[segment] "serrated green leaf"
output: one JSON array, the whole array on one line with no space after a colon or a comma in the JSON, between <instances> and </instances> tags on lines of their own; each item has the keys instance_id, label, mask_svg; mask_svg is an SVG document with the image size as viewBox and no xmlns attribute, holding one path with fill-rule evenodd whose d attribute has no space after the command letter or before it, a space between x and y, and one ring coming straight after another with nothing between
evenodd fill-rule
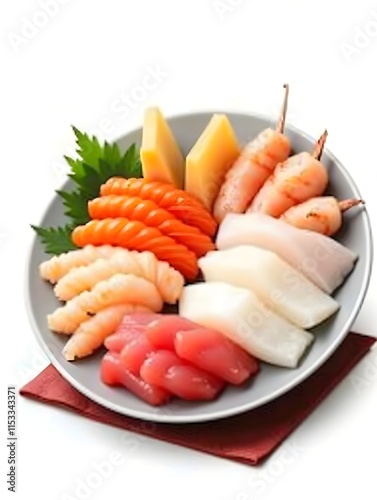
<instances>
[{"instance_id":1,"label":"serrated green leaf","mask_svg":"<svg viewBox=\"0 0 377 500\"><path fill-rule=\"evenodd\" d=\"M70 234L74 227L84 224L90 220L88 212L88 201L99 196L101 185L107 182L109 178L117 176L126 178L135 177L142 178L142 171L139 150L136 144L132 144L124 154L121 153L118 145L105 142L102 147L96 137L92 137L73 126L73 130L76 137L77 151L79 158L75 159L66 156L65 159L72 170L68 177L76 184L77 188L73 191L57 191L58 195L62 198L65 214L70 220L69 225L58 228L41 228L32 226L41 239L46 252L56 254L76 248L70 240Z\"/></svg>"},{"instance_id":2,"label":"serrated green leaf","mask_svg":"<svg viewBox=\"0 0 377 500\"><path fill-rule=\"evenodd\" d=\"M104 150L103 159L111 165L115 165L121 160L122 156L118 146L116 143L112 144L105 142L104 146Z\"/></svg>"},{"instance_id":3,"label":"serrated green leaf","mask_svg":"<svg viewBox=\"0 0 377 500\"><path fill-rule=\"evenodd\" d=\"M71 169L72 174L74 173L72 172L79 173L80 170L82 170L81 163L82 162L78 159L73 159L65 155L64 158Z\"/></svg>"},{"instance_id":4,"label":"serrated green leaf","mask_svg":"<svg viewBox=\"0 0 377 500\"><path fill-rule=\"evenodd\" d=\"M31 226L32 228L40 238L43 245L44 249L47 254L57 255L74 250L78 248L72 241L71 236L72 230L72 226L68 225L60 227L56 227L44 228L32 225Z\"/></svg>"},{"instance_id":5,"label":"serrated green leaf","mask_svg":"<svg viewBox=\"0 0 377 500\"><path fill-rule=\"evenodd\" d=\"M87 200L95 198L99 195L101 185L105 182L106 175L103 175L101 171L100 172L100 167L94 168L90 165L84 164L85 176L84 178L80 180L79 186L79 190L84 196ZM99 159L99 164L101 161Z\"/></svg>"},{"instance_id":6,"label":"serrated green leaf","mask_svg":"<svg viewBox=\"0 0 377 500\"><path fill-rule=\"evenodd\" d=\"M98 160L104 155L104 151L100 144L98 140L95 136L91 137L85 133L83 133L73 126L72 127L76 137L76 142L78 147L77 152L83 162L95 167L98 165Z\"/></svg>"},{"instance_id":7,"label":"serrated green leaf","mask_svg":"<svg viewBox=\"0 0 377 500\"><path fill-rule=\"evenodd\" d=\"M125 153L116 167L116 170L120 173L116 174L128 178L134 177L138 178L142 177L142 170L139 152L139 150L136 146L136 144L132 144Z\"/></svg>"},{"instance_id":8,"label":"serrated green leaf","mask_svg":"<svg viewBox=\"0 0 377 500\"><path fill-rule=\"evenodd\" d=\"M86 224L90 219L88 211L88 207L87 203L90 198L85 196L79 191L68 192L64 191L56 191L59 196L63 199L63 204L65 208L64 214L71 219L74 226Z\"/></svg>"}]
</instances>

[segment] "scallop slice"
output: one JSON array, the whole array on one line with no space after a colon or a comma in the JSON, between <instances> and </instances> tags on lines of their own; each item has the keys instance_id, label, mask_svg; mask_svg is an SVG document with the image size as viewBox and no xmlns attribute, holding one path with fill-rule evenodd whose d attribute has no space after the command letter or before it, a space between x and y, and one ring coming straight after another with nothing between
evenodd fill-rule
<instances>
[{"instance_id":1,"label":"scallop slice","mask_svg":"<svg viewBox=\"0 0 377 500\"><path fill-rule=\"evenodd\" d=\"M205 257L199 259L199 266L202 271L206 281L224 282L229 284L246 288L253 292L269 307L275 312L289 321L304 329L309 329L324 321L335 313L341 307L333 298L326 294L301 274L274 253L254 246L240 246L226 250L209 252Z\"/></svg>"},{"instance_id":2,"label":"scallop slice","mask_svg":"<svg viewBox=\"0 0 377 500\"><path fill-rule=\"evenodd\" d=\"M292 368L297 367L303 355L314 339L312 334L295 326L266 307L253 292L247 289L219 282L201 283L186 286L183 290L179 304L179 312L182 316L206 327L218 330L235 343L254 356L266 362L279 366Z\"/></svg>"},{"instance_id":3,"label":"scallop slice","mask_svg":"<svg viewBox=\"0 0 377 500\"><path fill-rule=\"evenodd\" d=\"M354 266L357 257L355 253L331 238L315 232L296 228L281 220L260 213L252 213L248 214L228 214L220 226L216 241L217 248L221 250L242 245L254 245L274 252L294 268L298 270L317 286L327 293L332 293L337 287L341 285Z\"/></svg>"}]
</instances>

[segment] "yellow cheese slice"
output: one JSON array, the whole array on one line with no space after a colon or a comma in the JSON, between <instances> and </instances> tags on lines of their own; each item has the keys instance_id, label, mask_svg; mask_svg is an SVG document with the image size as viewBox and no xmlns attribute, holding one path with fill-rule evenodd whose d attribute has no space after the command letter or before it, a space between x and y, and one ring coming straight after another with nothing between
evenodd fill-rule
<instances>
[{"instance_id":1,"label":"yellow cheese slice","mask_svg":"<svg viewBox=\"0 0 377 500\"><path fill-rule=\"evenodd\" d=\"M158 107L154 107L146 110L144 116L142 143L140 153L142 165L143 177L153 181L157 181L173 183L176 187L182 189L184 180L184 158L169 126Z\"/></svg>"},{"instance_id":2,"label":"yellow cheese slice","mask_svg":"<svg viewBox=\"0 0 377 500\"><path fill-rule=\"evenodd\" d=\"M191 150L186 159L185 190L197 196L210 211L223 182L226 173L240 154L240 149L233 129L226 115L220 114L215 114Z\"/></svg>"}]
</instances>

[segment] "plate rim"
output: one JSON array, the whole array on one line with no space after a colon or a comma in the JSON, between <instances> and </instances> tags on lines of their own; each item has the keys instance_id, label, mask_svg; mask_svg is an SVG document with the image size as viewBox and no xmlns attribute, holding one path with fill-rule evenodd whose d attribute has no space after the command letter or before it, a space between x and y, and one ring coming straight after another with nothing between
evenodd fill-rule
<instances>
[{"instance_id":1,"label":"plate rim","mask_svg":"<svg viewBox=\"0 0 377 500\"><path fill-rule=\"evenodd\" d=\"M174 416L168 412L164 413L164 406L158 407L151 407L151 414L147 414L142 411L130 410L121 405L114 403L98 395L85 387L66 371L64 367L56 360L36 323L32 311L29 279L33 250L35 245L39 243L35 233L28 247L24 271L25 275L24 298L28 318L37 341L51 363L63 378L82 394L101 406L122 415L141 420L159 423L182 424L206 422L220 420L244 413L260 407L282 396L302 383L320 368L331 356L336 350L349 332L361 309L369 287L374 259L373 251L374 247L371 223L367 206L363 206L363 210L366 226L366 250L365 254L366 262L362 285L354 305L353 310L342 330L339 334L336 341L329 346L313 365L293 380L269 394L251 403L221 411L220 416L217 412L194 416ZM220 114L245 116L271 122L275 119L270 115L250 112L201 110L170 115L166 115L167 121L183 119L197 115L212 114ZM337 166L360 198L361 194L357 185L350 173L343 164L326 146L325 153ZM285 131L291 131L314 143L316 139L287 121ZM142 130L142 125L126 131L111 142L118 142L128 135ZM44 219L55 200L56 193L43 212L40 221ZM62 183L62 187L67 183L68 179Z\"/></svg>"}]
</instances>

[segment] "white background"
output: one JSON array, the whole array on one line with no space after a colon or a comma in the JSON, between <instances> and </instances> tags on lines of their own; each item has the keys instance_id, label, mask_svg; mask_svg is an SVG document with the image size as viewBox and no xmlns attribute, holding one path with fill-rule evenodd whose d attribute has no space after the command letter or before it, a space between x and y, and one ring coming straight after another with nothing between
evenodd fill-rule
<instances>
[{"instance_id":1,"label":"white background","mask_svg":"<svg viewBox=\"0 0 377 500\"><path fill-rule=\"evenodd\" d=\"M219 109L262 112L276 116L281 100L281 86L286 80L292 85L288 120L315 137L327 126L329 132L328 147L341 159L358 183L373 222L377 221L376 170L377 68L377 1L227 0L133 0L67 0L57 7L55 17L43 17L38 0L0 2L1 36L0 118L1 128L0 201L1 329L3 350L1 364L3 438L1 442L1 497L6 490L5 385L15 383L19 387L48 364L33 338L24 307L24 276L26 255L33 236L28 223L38 223L47 203L64 179L61 158L73 145L70 123L88 131L104 127L109 140L141 124L143 107L158 104L167 115L205 109ZM276 454L260 468L248 467L140 437L121 441L123 432L20 397L18 401L18 498L63 499L81 498L77 486L95 471L95 462L107 461L114 451L121 455L111 474L96 488L88 490L86 498L176 499L236 500L286 498L290 500L328 498L376 499L377 387L377 353L375 349L310 417ZM355 326L356 330L376 335L377 275L374 271L367 299ZM132 101L133 110L119 104L142 83L148 66L164 72L163 80L138 103ZM40 28L25 28L28 20L47 24Z\"/></svg>"}]
</instances>

